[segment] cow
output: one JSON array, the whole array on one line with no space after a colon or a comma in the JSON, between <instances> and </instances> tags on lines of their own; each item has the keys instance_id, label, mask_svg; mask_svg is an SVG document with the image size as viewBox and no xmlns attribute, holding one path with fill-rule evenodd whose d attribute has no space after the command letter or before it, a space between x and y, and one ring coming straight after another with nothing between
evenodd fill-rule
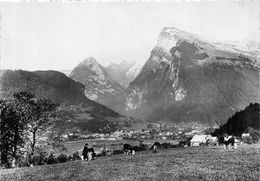
<instances>
[{"instance_id":1,"label":"cow","mask_svg":"<svg viewBox=\"0 0 260 181\"><path fill-rule=\"evenodd\" d=\"M124 153L127 155L131 155L129 154L134 155L135 153L135 151L132 146L128 144L124 144L123 147Z\"/></svg>"},{"instance_id":2,"label":"cow","mask_svg":"<svg viewBox=\"0 0 260 181\"><path fill-rule=\"evenodd\" d=\"M82 158L83 160L87 160L90 161L94 159L95 155L94 149L92 148L88 148L88 144L86 143L83 150L82 154Z\"/></svg>"},{"instance_id":3,"label":"cow","mask_svg":"<svg viewBox=\"0 0 260 181\"><path fill-rule=\"evenodd\" d=\"M155 142L151 147L151 151L152 149L155 154L160 146L160 143L159 142Z\"/></svg>"},{"instance_id":4,"label":"cow","mask_svg":"<svg viewBox=\"0 0 260 181\"><path fill-rule=\"evenodd\" d=\"M235 142L235 138L233 136L229 136L225 135L224 138L224 149L227 149L228 148L229 150L231 145L234 149L237 149L237 144Z\"/></svg>"}]
</instances>

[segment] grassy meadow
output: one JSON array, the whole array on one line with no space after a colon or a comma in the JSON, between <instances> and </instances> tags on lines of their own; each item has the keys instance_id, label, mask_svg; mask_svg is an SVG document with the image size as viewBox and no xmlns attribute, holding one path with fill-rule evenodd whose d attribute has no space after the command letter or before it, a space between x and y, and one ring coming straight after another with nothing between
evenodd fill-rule
<instances>
[{"instance_id":1,"label":"grassy meadow","mask_svg":"<svg viewBox=\"0 0 260 181\"><path fill-rule=\"evenodd\" d=\"M259 143L254 145L240 145L237 150L224 150L222 146L212 147L205 146L201 147L196 147L176 148L161 150L157 153L152 153L151 151L139 152L134 156L118 155L97 158L96 160L90 161L75 161L57 164L41 166L37 166L30 168L21 168L0 170L0 180L3 181L11 180L16 181L20 180L45 181L63 180L68 181L76 180L79 181L88 181L92 180L99 181L128 181L133 180L148 181L155 180L153 181L186 180L190 181L203 180L239 180L243 181L245 180L256 181L260 179L260 147Z\"/></svg>"}]
</instances>

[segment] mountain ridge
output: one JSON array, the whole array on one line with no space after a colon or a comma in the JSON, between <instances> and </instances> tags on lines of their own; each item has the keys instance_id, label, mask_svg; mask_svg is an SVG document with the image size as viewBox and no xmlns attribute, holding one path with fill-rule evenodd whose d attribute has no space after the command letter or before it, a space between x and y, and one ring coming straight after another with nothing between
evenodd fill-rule
<instances>
[{"instance_id":1,"label":"mountain ridge","mask_svg":"<svg viewBox=\"0 0 260 181\"><path fill-rule=\"evenodd\" d=\"M59 130L69 131L94 132L111 132L117 130L115 129L124 128L129 129L137 120L130 117L123 116L109 108L105 106L88 99L84 93L85 88L83 84L77 82L71 79L61 72L55 71L34 71L34 72L19 70L11 71L13 70L6 70L1 73L0 81L1 89L1 98L11 98L15 92L22 91L27 91L33 93L38 98L44 98L49 99L56 103L60 103L59 110L58 119Z\"/></svg>"},{"instance_id":2,"label":"mountain ridge","mask_svg":"<svg viewBox=\"0 0 260 181\"><path fill-rule=\"evenodd\" d=\"M128 62L125 60L120 63L112 63L105 67L105 68L109 75L113 80L117 82L126 89L128 86L128 85L132 80L132 76L131 72L129 72L135 65L137 63L133 62Z\"/></svg>"},{"instance_id":3,"label":"mountain ridge","mask_svg":"<svg viewBox=\"0 0 260 181\"><path fill-rule=\"evenodd\" d=\"M117 111L120 111L121 107L117 107L117 104L118 100L123 98L125 93L125 89L118 83L111 78L105 68L99 64L97 60L93 57L89 57L77 65L73 70L69 76L69 77L78 82L82 83L85 87L85 94L88 98L106 106L107 106Z\"/></svg>"},{"instance_id":4,"label":"mountain ridge","mask_svg":"<svg viewBox=\"0 0 260 181\"><path fill-rule=\"evenodd\" d=\"M164 28L159 35L157 44L153 49L149 58L138 75L130 84L126 103L125 104L125 111L130 115L149 121L158 121L167 120L173 122L188 121L186 122L198 121L205 123L212 124L217 120L224 122L235 111L241 109L251 102L260 100L258 91L259 89L259 65L256 60L256 57L243 55L243 51L234 50L230 51L230 48L220 47L200 39L198 36L182 31L176 28Z\"/></svg>"}]
</instances>

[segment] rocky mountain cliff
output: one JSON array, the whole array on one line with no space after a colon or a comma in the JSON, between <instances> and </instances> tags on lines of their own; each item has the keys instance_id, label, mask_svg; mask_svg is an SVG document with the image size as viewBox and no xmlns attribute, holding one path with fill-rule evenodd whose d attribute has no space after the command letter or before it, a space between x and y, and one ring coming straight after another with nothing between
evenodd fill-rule
<instances>
[{"instance_id":1,"label":"rocky mountain cliff","mask_svg":"<svg viewBox=\"0 0 260 181\"><path fill-rule=\"evenodd\" d=\"M199 122L205 124L213 124L217 122L225 122L229 116L235 112L244 108L251 102L260 102L260 94L259 73L260 67L254 55L222 44L207 41L197 36L180 30L176 28L164 28L159 35L157 44L153 49L149 58L136 78L130 83L127 98L125 111L130 115L150 121L190 122Z\"/></svg>"},{"instance_id":2,"label":"rocky mountain cliff","mask_svg":"<svg viewBox=\"0 0 260 181\"><path fill-rule=\"evenodd\" d=\"M126 72L126 76L129 82L128 85L129 88L129 84L137 77L141 70L144 64L145 63L136 63L132 66L134 67L132 67Z\"/></svg>"},{"instance_id":3,"label":"rocky mountain cliff","mask_svg":"<svg viewBox=\"0 0 260 181\"><path fill-rule=\"evenodd\" d=\"M129 84L133 79L131 75L127 74L127 72L136 64L132 62L130 63L126 61L122 61L122 62L118 64L112 63L109 66L105 67L105 68L111 78L125 88L127 88Z\"/></svg>"},{"instance_id":4,"label":"rocky mountain cliff","mask_svg":"<svg viewBox=\"0 0 260 181\"><path fill-rule=\"evenodd\" d=\"M11 98L14 92L23 91L27 91L33 93L38 98L46 98L60 104L59 109L59 129L79 131L96 132L105 132L114 131L119 128L129 128L136 123L136 120L129 117L123 116L112 110L87 98L84 93L85 89L84 85L71 79L61 72L53 71L38 71L32 72L20 70L14 71L10 70L0 71L0 98Z\"/></svg>"},{"instance_id":5,"label":"rocky mountain cliff","mask_svg":"<svg viewBox=\"0 0 260 181\"><path fill-rule=\"evenodd\" d=\"M126 92L124 88L118 83L111 78L105 68L100 65L95 58L91 57L89 57L82 62L76 67L73 70L69 76L69 77L78 82L82 83L85 87L85 95L90 99L107 106L115 110L120 111L122 107L118 106L117 108L118 102L122 102L125 98Z\"/></svg>"}]
</instances>

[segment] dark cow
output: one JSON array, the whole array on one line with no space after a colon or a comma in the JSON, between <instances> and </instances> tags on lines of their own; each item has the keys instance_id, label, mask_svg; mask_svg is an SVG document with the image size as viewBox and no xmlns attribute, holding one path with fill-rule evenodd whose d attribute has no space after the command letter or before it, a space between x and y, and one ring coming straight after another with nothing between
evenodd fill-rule
<instances>
[{"instance_id":1,"label":"dark cow","mask_svg":"<svg viewBox=\"0 0 260 181\"><path fill-rule=\"evenodd\" d=\"M160 147L160 143L159 142L155 142L151 147L151 150L153 150L153 152L157 152L158 148Z\"/></svg>"},{"instance_id":2,"label":"dark cow","mask_svg":"<svg viewBox=\"0 0 260 181\"><path fill-rule=\"evenodd\" d=\"M89 160L89 161L93 159L94 159L95 155L94 149L92 148L88 148L88 144L85 144L82 154L84 160Z\"/></svg>"},{"instance_id":3,"label":"dark cow","mask_svg":"<svg viewBox=\"0 0 260 181\"><path fill-rule=\"evenodd\" d=\"M128 144L124 144L123 147L124 153L127 155L131 155L129 154L134 155L135 153L135 152L132 146Z\"/></svg>"}]
</instances>

